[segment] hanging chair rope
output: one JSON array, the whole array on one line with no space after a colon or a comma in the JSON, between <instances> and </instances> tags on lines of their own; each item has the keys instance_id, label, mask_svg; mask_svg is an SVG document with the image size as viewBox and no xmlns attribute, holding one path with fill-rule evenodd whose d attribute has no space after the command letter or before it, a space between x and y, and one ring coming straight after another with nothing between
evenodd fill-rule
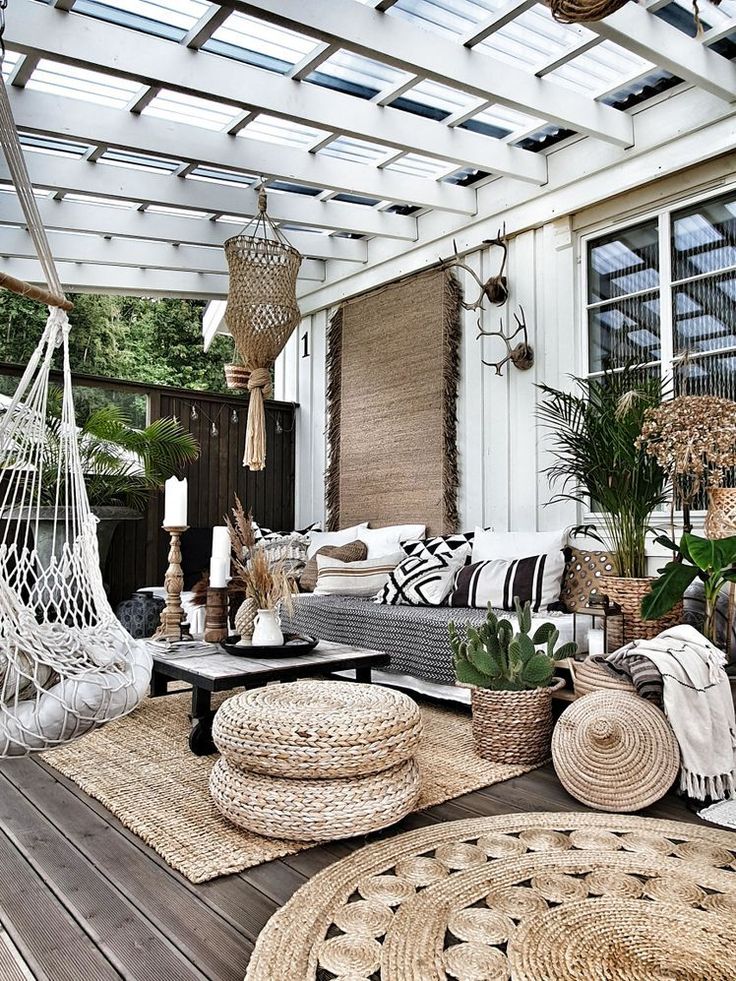
<instances>
[{"instance_id":1,"label":"hanging chair rope","mask_svg":"<svg viewBox=\"0 0 736 981\"><path fill-rule=\"evenodd\" d=\"M224 318L245 367L250 373L248 384L250 398L243 465L253 470L264 470L266 455L265 401L272 393L271 368L301 317L296 300L296 283L302 257L273 223L267 213L267 196L262 185L258 197L258 214L239 233L226 241L224 247L230 273L228 298Z\"/></svg>"},{"instance_id":2,"label":"hanging chair rope","mask_svg":"<svg viewBox=\"0 0 736 981\"><path fill-rule=\"evenodd\" d=\"M51 306L46 327L10 403L0 418L0 745L0 756L15 756L60 745L133 710L147 692L152 659L145 645L132 639L115 617L105 593L99 561L96 518L91 512L83 472L73 398L67 311L73 305L66 299L40 217L13 119L4 82L0 82L0 140L48 288L33 287L5 274L0 277L0 284ZM50 373L54 356L60 348L63 362L63 389L58 410L50 398ZM4 50L0 19L0 53Z\"/></svg>"}]
</instances>

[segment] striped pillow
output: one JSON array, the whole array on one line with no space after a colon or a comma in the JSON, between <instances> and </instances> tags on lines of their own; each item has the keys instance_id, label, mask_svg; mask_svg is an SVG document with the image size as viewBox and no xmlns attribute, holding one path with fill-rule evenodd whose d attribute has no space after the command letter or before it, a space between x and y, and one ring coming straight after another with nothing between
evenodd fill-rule
<instances>
[{"instance_id":1,"label":"striped pillow","mask_svg":"<svg viewBox=\"0 0 736 981\"><path fill-rule=\"evenodd\" d=\"M544 610L559 599L564 562L556 562L556 556L539 555L520 559L496 559L470 564L461 569L456 578L455 587L450 599L450 605L456 607L486 607L489 603L495 609L514 611L514 598L518 597L521 603L531 601L533 611Z\"/></svg>"},{"instance_id":2,"label":"striped pillow","mask_svg":"<svg viewBox=\"0 0 736 981\"><path fill-rule=\"evenodd\" d=\"M314 595L343 595L359 597L372 597L385 586L389 576L405 556L402 551L373 559L347 563L322 554L317 554L318 574Z\"/></svg>"},{"instance_id":3,"label":"striped pillow","mask_svg":"<svg viewBox=\"0 0 736 981\"><path fill-rule=\"evenodd\" d=\"M456 575L463 566L466 558L461 554L458 558L441 554L428 557L421 554L407 556L389 576L386 584L376 597L376 603L390 605L441 606L452 588Z\"/></svg>"}]
</instances>

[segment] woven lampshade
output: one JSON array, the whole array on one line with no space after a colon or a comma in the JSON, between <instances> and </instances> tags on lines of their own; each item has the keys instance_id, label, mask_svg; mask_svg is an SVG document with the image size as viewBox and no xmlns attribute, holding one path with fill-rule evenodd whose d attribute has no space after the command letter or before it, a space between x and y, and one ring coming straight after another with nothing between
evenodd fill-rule
<instances>
[{"instance_id":1,"label":"woven lampshade","mask_svg":"<svg viewBox=\"0 0 736 981\"><path fill-rule=\"evenodd\" d=\"M296 283L302 256L284 237L267 216L267 198L262 188L258 200L259 212L256 218L238 234L228 239L224 245L229 271L229 290L224 319L248 374L247 387L250 395L244 464L252 470L262 470L265 466L265 417L263 399L271 394L270 369L301 317L296 298Z\"/></svg>"},{"instance_id":2,"label":"woven lampshade","mask_svg":"<svg viewBox=\"0 0 736 981\"><path fill-rule=\"evenodd\" d=\"M724 487L710 490L709 495L709 504L704 526L706 537L710 539L717 539L736 536L736 488Z\"/></svg>"},{"instance_id":3,"label":"woven lampshade","mask_svg":"<svg viewBox=\"0 0 736 981\"><path fill-rule=\"evenodd\" d=\"M630 693L600 690L578 699L562 714L553 733L552 754L556 773L566 790L583 803L593 808L616 812L636 811L657 801L669 790L678 773L680 757L677 741L663 713L644 699Z\"/></svg>"}]
</instances>

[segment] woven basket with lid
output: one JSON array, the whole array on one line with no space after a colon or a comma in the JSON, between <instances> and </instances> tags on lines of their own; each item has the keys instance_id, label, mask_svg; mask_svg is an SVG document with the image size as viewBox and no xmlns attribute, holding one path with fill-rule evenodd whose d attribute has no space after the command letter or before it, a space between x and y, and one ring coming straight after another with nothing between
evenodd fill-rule
<instances>
[{"instance_id":1,"label":"woven basket with lid","mask_svg":"<svg viewBox=\"0 0 736 981\"><path fill-rule=\"evenodd\" d=\"M523 691L497 691L473 687L472 692L472 730L477 753L489 761L508 764L535 765L544 761L550 757L550 743L553 729L552 694L565 684L562 679L556 679L551 686Z\"/></svg>"}]
</instances>

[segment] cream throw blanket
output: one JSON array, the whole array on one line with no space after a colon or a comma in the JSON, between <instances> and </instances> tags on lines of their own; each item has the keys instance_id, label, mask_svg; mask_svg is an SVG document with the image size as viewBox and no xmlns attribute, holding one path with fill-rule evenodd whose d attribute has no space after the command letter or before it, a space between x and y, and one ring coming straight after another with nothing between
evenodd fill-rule
<instances>
[{"instance_id":1,"label":"cream throw blanket","mask_svg":"<svg viewBox=\"0 0 736 981\"><path fill-rule=\"evenodd\" d=\"M621 651L646 657L659 669L663 679L664 710L679 744L681 755L681 771L680 788L692 798L703 799L707 796L716 799L736 797L736 722L729 680L724 670L726 656L691 625L680 625L664 631L652 640L639 640L628 645Z\"/></svg>"}]
</instances>

